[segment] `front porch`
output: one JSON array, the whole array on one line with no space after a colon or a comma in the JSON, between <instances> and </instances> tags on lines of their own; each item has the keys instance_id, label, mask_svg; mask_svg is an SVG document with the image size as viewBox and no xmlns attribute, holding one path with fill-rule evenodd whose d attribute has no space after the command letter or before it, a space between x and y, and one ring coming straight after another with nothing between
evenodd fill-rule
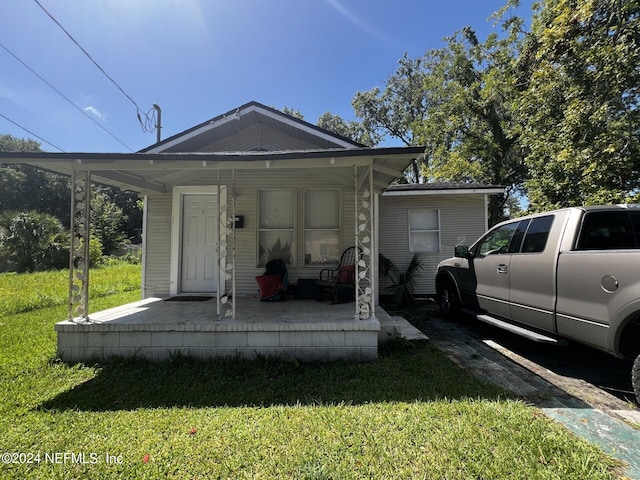
<instances>
[{"instance_id":1,"label":"front porch","mask_svg":"<svg viewBox=\"0 0 640 480\"><path fill-rule=\"evenodd\" d=\"M153 360L165 360L178 353L201 358L230 357L254 358L258 356L268 356L305 361L331 361L340 360L369 361L377 359L378 342L407 332L416 333L406 321L398 317L392 317L378 307L375 316L366 320L355 319L355 303L337 304L333 305L312 300L288 300L284 302L260 302L258 298L246 297L236 303L236 319L221 319L217 314L215 298L204 301L167 301L160 298L150 298L90 315L87 321L83 319L67 320L56 324L58 356L64 361L75 362L107 358L112 356L137 357Z\"/></svg>"}]
</instances>

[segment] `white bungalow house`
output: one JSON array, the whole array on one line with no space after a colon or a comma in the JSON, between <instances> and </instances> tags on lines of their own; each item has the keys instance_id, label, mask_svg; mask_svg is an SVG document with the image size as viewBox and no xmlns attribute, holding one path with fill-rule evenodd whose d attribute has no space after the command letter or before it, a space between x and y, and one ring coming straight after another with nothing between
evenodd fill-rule
<instances>
[{"instance_id":1,"label":"white bungalow house","mask_svg":"<svg viewBox=\"0 0 640 480\"><path fill-rule=\"evenodd\" d=\"M478 236L486 225L485 195L497 190L461 188L438 196L422 194L403 196L401 187L388 187L423 150L419 147L369 148L261 104L250 102L136 153L0 153L0 163L25 163L72 176L72 237L68 319L57 323L58 355L65 361L80 361L117 355L164 359L178 352L199 357L275 355L287 358L331 360L336 359L375 360L382 323L390 318L377 304L377 257L382 244L389 244L394 256L401 241L413 245L430 245L437 230L438 251L426 254L448 256L459 235ZM139 192L144 198L142 301L89 315L88 287L91 279L88 258L90 182L103 183ZM332 305L309 300L261 303L255 277L262 274L267 260L278 257L287 263L290 285L317 279L322 268L338 264L342 250L356 244L363 256L356 266L356 302ZM415 200L417 215L408 214L409 226L402 226L395 212ZM474 220L469 227L453 227L460 212ZM434 208L438 214L436 230L433 222Z\"/></svg>"}]
</instances>

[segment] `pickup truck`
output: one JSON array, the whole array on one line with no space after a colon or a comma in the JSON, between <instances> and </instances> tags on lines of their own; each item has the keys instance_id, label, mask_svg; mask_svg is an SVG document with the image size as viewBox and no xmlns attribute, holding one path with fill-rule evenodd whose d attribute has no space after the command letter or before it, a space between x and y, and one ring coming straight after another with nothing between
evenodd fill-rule
<instances>
[{"instance_id":1,"label":"pickup truck","mask_svg":"<svg viewBox=\"0 0 640 480\"><path fill-rule=\"evenodd\" d=\"M631 376L636 399L640 404L640 205L574 207L516 218L496 225L470 247L462 245L455 247L455 257L442 261L437 267L436 284L441 316L447 319L463 311L483 321L539 342L579 342L632 361Z\"/></svg>"}]
</instances>

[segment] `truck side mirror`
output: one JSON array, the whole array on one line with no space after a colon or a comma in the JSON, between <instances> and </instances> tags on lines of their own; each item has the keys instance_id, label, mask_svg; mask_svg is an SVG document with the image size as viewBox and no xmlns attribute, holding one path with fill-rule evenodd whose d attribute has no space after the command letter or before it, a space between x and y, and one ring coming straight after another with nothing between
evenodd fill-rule
<instances>
[{"instance_id":1,"label":"truck side mirror","mask_svg":"<svg viewBox=\"0 0 640 480\"><path fill-rule=\"evenodd\" d=\"M467 246L462 245L460 246L456 246L454 250L454 256L460 258L468 258L469 256L469 247Z\"/></svg>"}]
</instances>

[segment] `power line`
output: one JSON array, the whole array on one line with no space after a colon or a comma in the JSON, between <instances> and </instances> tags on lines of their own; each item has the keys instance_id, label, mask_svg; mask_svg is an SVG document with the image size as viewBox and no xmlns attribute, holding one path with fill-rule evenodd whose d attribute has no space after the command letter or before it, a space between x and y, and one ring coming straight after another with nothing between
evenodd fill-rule
<instances>
[{"instance_id":1,"label":"power line","mask_svg":"<svg viewBox=\"0 0 640 480\"><path fill-rule=\"evenodd\" d=\"M12 52L5 46L0 42L0 47L2 48L36 76L81 113L116 140L131 151L134 150L121 140L92 117L79 107L39 74L35 71Z\"/></svg>"},{"instance_id":2,"label":"power line","mask_svg":"<svg viewBox=\"0 0 640 480\"><path fill-rule=\"evenodd\" d=\"M34 0L37 5L45 12L54 23L56 23L71 40L89 59L121 92L136 108L137 117L144 131L148 133L153 131L153 129L147 130L150 120L148 114L142 114L146 117L146 122L142 122L141 116L142 110L138 105L122 88L113 78L106 73L106 72L76 40L58 21L38 0Z\"/></svg>"},{"instance_id":3,"label":"power line","mask_svg":"<svg viewBox=\"0 0 640 480\"><path fill-rule=\"evenodd\" d=\"M4 119L30 134L31 135L37 138L41 141L55 148L61 152L66 153L65 151L54 144L46 140L14 121L7 117L1 113L0 112L0 117L4 118Z\"/></svg>"}]
</instances>

